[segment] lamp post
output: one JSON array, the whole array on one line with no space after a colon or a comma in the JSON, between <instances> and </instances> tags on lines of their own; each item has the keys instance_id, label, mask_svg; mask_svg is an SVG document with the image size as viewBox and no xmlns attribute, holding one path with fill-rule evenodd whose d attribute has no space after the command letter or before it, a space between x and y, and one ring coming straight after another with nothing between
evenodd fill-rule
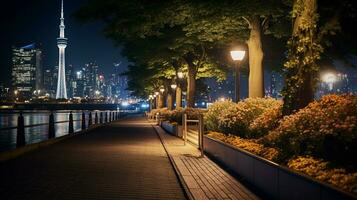
<instances>
[{"instance_id":1,"label":"lamp post","mask_svg":"<svg viewBox=\"0 0 357 200\"><path fill-rule=\"evenodd\" d=\"M181 82L184 77L184 73L180 71L181 72L177 72L177 77L176 84L177 82L176 89L176 108L181 108L182 106L182 84Z\"/></svg>"},{"instance_id":2,"label":"lamp post","mask_svg":"<svg viewBox=\"0 0 357 200\"><path fill-rule=\"evenodd\" d=\"M160 91L158 95L158 108L163 108L164 106L164 94L165 90L162 86L159 90Z\"/></svg>"},{"instance_id":3,"label":"lamp post","mask_svg":"<svg viewBox=\"0 0 357 200\"><path fill-rule=\"evenodd\" d=\"M235 101L238 102L239 102L240 98L240 66L241 62L244 58L245 54L245 51L243 50L232 50L230 53L232 58L235 63L236 67L235 65Z\"/></svg>"}]
</instances>

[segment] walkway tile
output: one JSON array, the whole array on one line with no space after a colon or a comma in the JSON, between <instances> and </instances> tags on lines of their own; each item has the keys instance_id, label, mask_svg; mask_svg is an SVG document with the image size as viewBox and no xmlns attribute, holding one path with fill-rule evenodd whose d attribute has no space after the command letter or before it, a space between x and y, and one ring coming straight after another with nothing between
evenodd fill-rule
<instances>
[{"instance_id":1,"label":"walkway tile","mask_svg":"<svg viewBox=\"0 0 357 200\"><path fill-rule=\"evenodd\" d=\"M223 199L232 199L247 200L260 199L257 196L234 178L222 169L207 157L200 157L200 151L194 146L189 143L184 144L183 140L177 137L167 134L160 126L154 126L160 137L178 173L183 181L190 198L195 199L210 199L214 200Z\"/></svg>"}]
</instances>

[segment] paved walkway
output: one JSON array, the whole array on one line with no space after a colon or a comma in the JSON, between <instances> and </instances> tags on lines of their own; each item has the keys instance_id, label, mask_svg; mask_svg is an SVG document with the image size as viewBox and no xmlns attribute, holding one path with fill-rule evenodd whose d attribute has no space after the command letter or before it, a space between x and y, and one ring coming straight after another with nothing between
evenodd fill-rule
<instances>
[{"instance_id":1,"label":"paved walkway","mask_svg":"<svg viewBox=\"0 0 357 200\"><path fill-rule=\"evenodd\" d=\"M187 143L185 146L183 140L171 135L167 134L164 130L157 126L155 128L159 134L170 157L183 182L190 199L200 200L204 200L208 199L213 200L223 199L242 200L251 200L260 199L257 196L231 176L209 159L206 157L200 157L200 151L195 147Z\"/></svg>"},{"instance_id":2,"label":"paved walkway","mask_svg":"<svg viewBox=\"0 0 357 200\"><path fill-rule=\"evenodd\" d=\"M94 199L167 199L185 199L184 194L165 151L152 126L143 118L129 118L119 122L114 122L109 125L96 129L85 135L79 135L56 144L40 149L4 163L0 163L0 199L37 199L52 199L81 199L85 200Z\"/></svg>"}]
</instances>

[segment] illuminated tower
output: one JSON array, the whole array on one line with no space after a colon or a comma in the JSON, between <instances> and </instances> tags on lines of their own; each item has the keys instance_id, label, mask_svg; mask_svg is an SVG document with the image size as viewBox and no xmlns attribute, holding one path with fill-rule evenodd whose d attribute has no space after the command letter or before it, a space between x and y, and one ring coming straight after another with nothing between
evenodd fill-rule
<instances>
[{"instance_id":1,"label":"illuminated tower","mask_svg":"<svg viewBox=\"0 0 357 200\"><path fill-rule=\"evenodd\" d=\"M57 37L57 45L59 49L59 53L58 76L57 88L56 95L56 99L67 99L66 83L65 64L65 49L67 45L67 38L65 38L64 29L65 31L64 19L63 4L63 0L62 0L61 5L61 10L60 27L59 25L60 31L60 35L58 39Z\"/></svg>"}]
</instances>

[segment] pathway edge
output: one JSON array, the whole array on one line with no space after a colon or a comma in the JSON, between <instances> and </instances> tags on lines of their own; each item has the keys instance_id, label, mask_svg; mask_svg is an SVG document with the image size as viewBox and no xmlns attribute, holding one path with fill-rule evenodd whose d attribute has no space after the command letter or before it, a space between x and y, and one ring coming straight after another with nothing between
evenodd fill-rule
<instances>
[{"instance_id":1,"label":"pathway edge","mask_svg":"<svg viewBox=\"0 0 357 200\"><path fill-rule=\"evenodd\" d=\"M192 194L184 180L182 175L178 168L177 167L175 162L171 155L169 153L166 146L157 129L161 129L164 131L161 127L157 126L151 125L159 139L169 159L170 163L172 166L174 170L176 175L178 178L180 184L184 190L185 195L188 199L193 200L195 200Z\"/></svg>"}]
</instances>

